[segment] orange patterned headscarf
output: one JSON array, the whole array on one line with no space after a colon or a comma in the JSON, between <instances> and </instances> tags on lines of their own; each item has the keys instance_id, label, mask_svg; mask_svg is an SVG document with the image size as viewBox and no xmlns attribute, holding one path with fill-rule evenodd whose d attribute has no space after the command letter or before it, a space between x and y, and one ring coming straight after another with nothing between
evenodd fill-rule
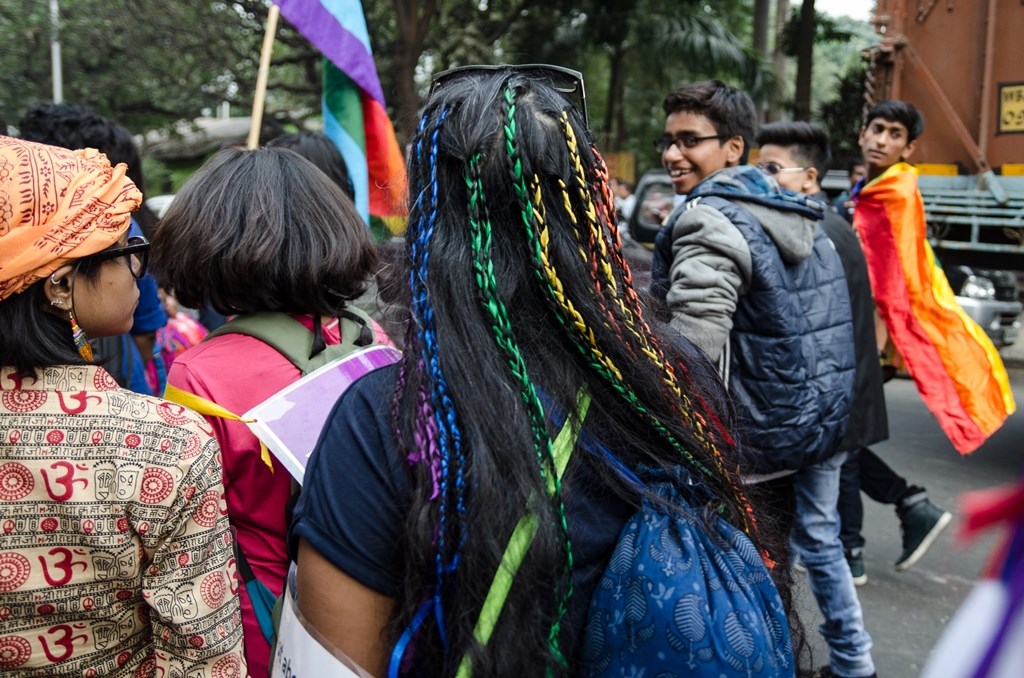
<instances>
[{"instance_id":1,"label":"orange patterned headscarf","mask_svg":"<svg viewBox=\"0 0 1024 678\"><path fill-rule=\"evenodd\" d=\"M126 175L127 166L122 163L112 168L106 157L94 149L74 151L0 136L0 300L21 292L68 262L101 251L114 243L129 227L130 215L140 204L142 195Z\"/></svg>"}]
</instances>

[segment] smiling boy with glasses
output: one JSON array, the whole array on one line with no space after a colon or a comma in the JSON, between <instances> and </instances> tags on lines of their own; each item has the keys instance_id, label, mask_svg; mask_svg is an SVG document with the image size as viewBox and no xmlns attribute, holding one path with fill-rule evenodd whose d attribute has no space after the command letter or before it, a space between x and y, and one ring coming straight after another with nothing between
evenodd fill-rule
<instances>
[{"instance_id":1,"label":"smiling boy with glasses","mask_svg":"<svg viewBox=\"0 0 1024 678\"><path fill-rule=\"evenodd\" d=\"M747 94L715 80L683 86L665 97L665 133L656 142L676 193L687 198L668 218L656 240L652 268L652 293L665 303L669 322L716 360L736 404L737 419L751 453L741 467L750 482L772 479L816 466L834 454L847 423L853 383L854 353L849 297L839 257L818 225L825 205L780 187L778 180L799 174L789 171L771 173L745 164L756 129L755 107ZM863 628L852 580L845 570L843 609L830 610L824 632L831 648L831 669L835 675L856 678L874 675L870 639ZM810 570L824 570L825 556L800 551ZM828 556L845 567L841 546ZM796 165L777 163L765 169L795 169Z\"/></svg>"}]
</instances>

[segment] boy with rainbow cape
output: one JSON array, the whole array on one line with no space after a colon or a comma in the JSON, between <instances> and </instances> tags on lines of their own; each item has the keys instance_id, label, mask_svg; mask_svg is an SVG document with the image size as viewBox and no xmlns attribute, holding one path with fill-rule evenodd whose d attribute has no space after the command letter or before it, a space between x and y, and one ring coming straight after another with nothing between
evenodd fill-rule
<instances>
[{"instance_id":1,"label":"boy with rainbow cape","mask_svg":"<svg viewBox=\"0 0 1024 678\"><path fill-rule=\"evenodd\" d=\"M867 177L854 191L855 202L854 225L861 239L878 312L923 399L958 452L966 455L978 448L1016 409L1006 370L994 345L985 333L961 308L927 241L924 205L917 184L917 171L906 162L924 126L924 118L910 103L888 99L875 105L867 114L858 139L868 167Z\"/></svg>"}]
</instances>

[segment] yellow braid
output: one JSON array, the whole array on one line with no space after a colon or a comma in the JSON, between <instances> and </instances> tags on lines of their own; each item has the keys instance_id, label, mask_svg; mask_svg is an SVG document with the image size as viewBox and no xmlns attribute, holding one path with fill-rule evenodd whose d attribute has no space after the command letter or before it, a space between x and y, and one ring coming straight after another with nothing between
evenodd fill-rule
<instances>
[{"instance_id":1,"label":"yellow braid","mask_svg":"<svg viewBox=\"0 0 1024 678\"><path fill-rule=\"evenodd\" d=\"M660 367L665 376L664 380L678 398L684 397L673 370L668 365L660 353L652 348L648 339L649 329L640 317L638 328L637 317L617 292L618 288L615 274L609 259L609 252L606 244L605 233L598 218L587 187L585 172L579 155L575 133L570 124L567 115L563 112L560 118L574 170L574 176L581 200L584 202L593 237L592 240L596 242L600 256L599 263L612 293L610 296L622 315L627 329L637 339L643 353ZM575 223L568 197L565 196L566 210Z\"/></svg>"},{"instance_id":2,"label":"yellow braid","mask_svg":"<svg viewBox=\"0 0 1024 678\"><path fill-rule=\"evenodd\" d=\"M550 235L546 222L546 213L539 178L535 174L530 181L534 206L534 219L537 229L540 248L540 260L544 274L550 285L557 302L566 314L572 324L585 339L598 362L615 375L616 379L622 380L622 373L614 364L599 348L593 331L588 325L569 299L565 296L564 288L550 259L549 252Z\"/></svg>"},{"instance_id":3,"label":"yellow braid","mask_svg":"<svg viewBox=\"0 0 1024 678\"><path fill-rule=\"evenodd\" d=\"M599 255L598 261L613 297L621 308L621 302L618 298L618 287L616 278L608 259L608 253L603 231L587 185L584 169L579 155L575 133L570 124L567 113L563 111L560 118L571 159L578 191L592 235L592 241L596 243Z\"/></svg>"}]
</instances>

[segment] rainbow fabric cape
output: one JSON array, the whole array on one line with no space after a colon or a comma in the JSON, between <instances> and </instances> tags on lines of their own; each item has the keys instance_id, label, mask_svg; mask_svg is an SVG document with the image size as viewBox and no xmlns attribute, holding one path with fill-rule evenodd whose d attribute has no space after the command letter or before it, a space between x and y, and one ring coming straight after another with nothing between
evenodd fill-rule
<instances>
[{"instance_id":1,"label":"rainbow fabric cape","mask_svg":"<svg viewBox=\"0 0 1024 678\"><path fill-rule=\"evenodd\" d=\"M322 101L325 132L339 148L346 162L356 193L356 206L368 224L370 215L382 218L392 233L402 232L405 223L407 183L404 162L391 121L386 111L384 98L374 61L360 0L278 0L282 15L324 55Z\"/></svg>"},{"instance_id":2,"label":"rainbow fabric cape","mask_svg":"<svg viewBox=\"0 0 1024 678\"><path fill-rule=\"evenodd\" d=\"M857 197L854 220L868 264L870 280L878 310L927 407L936 416L943 431L961 454L973 452L1016 410L1007 374L997 350L985 333L961 308L927 241L923 201L917 187L916 170L906 163L898 163L864 186Z\"/></svg>"}]
</instances>

